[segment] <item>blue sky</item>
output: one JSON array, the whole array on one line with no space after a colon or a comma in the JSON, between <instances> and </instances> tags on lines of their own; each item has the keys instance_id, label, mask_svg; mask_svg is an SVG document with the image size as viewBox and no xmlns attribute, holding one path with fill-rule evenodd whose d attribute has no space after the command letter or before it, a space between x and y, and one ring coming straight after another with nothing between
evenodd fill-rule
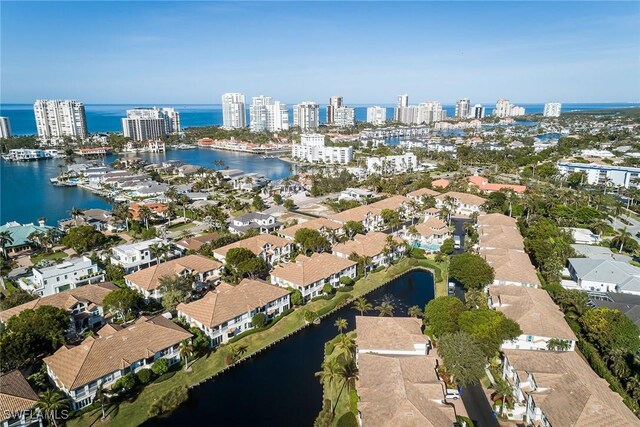
<instances>
[{"instance_id":1,"label":"blue sky","mask_svg":"<svg viewBox=\"0 0 640 427\"><path fill-rule=\"evenodd\" d=\"M1 102L32 102L37 98L74 98L90 103L219 103L221 93L238 91L250 96L264 94L289 103L310 100L325 103L330 95L344 95L346 104L394 103L397 94L408 93L412 103L433 100L449 103L466 96L474 102L493 102L502 96L521 103L557 100L564 102L640 102L640 2L352 2L348 3L326 2L1 2Z\"/></svg>"}]
</instances>

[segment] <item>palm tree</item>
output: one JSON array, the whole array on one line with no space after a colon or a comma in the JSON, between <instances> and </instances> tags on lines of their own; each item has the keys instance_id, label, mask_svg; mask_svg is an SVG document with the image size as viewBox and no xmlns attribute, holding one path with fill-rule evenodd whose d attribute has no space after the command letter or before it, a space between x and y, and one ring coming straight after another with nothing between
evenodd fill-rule
<instances>
[{"instance_id":1,"label":"palm tree","mask_svg":"<svg viewBox=\"0 0 640 427\"><path fill-rule=\"evenodd\" d=\"M373 305L367 301L364 297L360 297L354 301L353 304L352 308L360 312L360 315L363 316L365 312L369 311L373 309Z\"/></svg>"},{"instance_id":2,"label":"palm tree","mask_svg":"<svg viewBox=\"0 0 640 427\"><path fill-rule=\"evenodd\" d=\"M53 423L53 425L57 427L56 416L59 411L69 408L69 404L67 398L59 391L52 389L48 389L40 394L38 402L36 403L36 407L43 413L46 419Z\"/></svg>"},{"instance_id":3,"label":"palm tree","mask_svg":"<svg viewBox=\"0 0 640 427\"><path fill-rule=\"evenodd\" d=\"M340 374L339 373L341 367L336 358L329 360L322 363L322 371L316 372L315 376L320 378L320 382L326 387L329 387L329 397L331 409L333 412L334 404L333 400L334 398L334 385Z\"/></svg>"},{"instance_id":4,"label":"palm tree","mask_svg":"<svg viewBox=\"0 0 640 427\"><path fill-rule=\"evenodd\" d=\"M376 310L379 311L379 316L382 317L392 317L393 315L394 309L393 305L389 302L387 301L383 301L380 305L375 307Z\"/></svg>"},{"instance_id":5,"label":"palm tree","mask_svg":"<svg viewBox=\"0 0 640 427\"><path fill-rule=\"evenodd\" d=\"M188 369L188 364L189 358L193 355L194 349L193 345L188 341L190 340L185 340L181 342L179 349L179 357L185 361L185 371L189 370Z\"/></svg>"},{"instance_id":6,"label":"palm tree","mask_svg":"<svg viewBox=\"0 0 640 427\"><path fill-rule=\"evenodd\" d=\"M34 231L27 236L27 239L32 242L37 243L39 247L42 247L42 239L44 235L45 234L40 231Z\"/></svg>"},{"instance_id":7,"label":"palm tree","mask_svg":"<svg viewBox=\"0 0 640 427\"><path fill-rule=\"evenodd\" d=\"M499 378L493 385L494 392L492 394L492 398L494 402L498 400L502 400L501 410L500 415L504 415L504 410L507 402L513 398L513 389L511 385L506 381Z\"/></svg>"},{"instance_id":8,"label":"palm tree","mask_svg":"<svg viewBox=\"0 0 640 427\"><path fill-rule=\"evenodd\" d=\"M141 221L143 221L147 230L149 227L149 221L152 215L152 213L149 207L145 205L144 205L140 207L139 212L139 217Z\"/></svg>"},{"instance_id":9,"label":"palm tree","mask_svg":"<svg viewBox=\"0 0 640 427\"><path fill-rule=\"evenodd\" d=\"M423 312L421 308L419 306L415 305L408 309L408 314L410 317L419 318L423 316Z\"/></svg>"},{"instance_id":10,"label":"palm tree","mask_svg":"<svg viewBox=\"0 0 640 427\"><path fill-rule=\"evenodd\" d=\"M102 417L100 419L104 421L107 417L106 412L106 405L108 402L108 398L103 389L101 386L98 386L94 400L99 402L101 406Z\"/></svg>"},{"instance_id":11,"label":"palm tree","mask_svg":"<svg viewBox=\"0 0 640 427\"><path fill-rule=\"evenodd\" d=\"M69 212L74 220L75 225L79 225L77 223L77 219L79 216L83 216L83 211L77 208L73 207Z\"/></svg>"},{"instance_id":12,"label":"palm tree","mask_svg":"<svg viewBox=\"0 0 640 427\"><path fill-rule=\"evenodd\" d=\"M6 247L14 243L14 239L12 237L11 233L8 231L1 231L0 234L0 246L2 249L3 255L7 258L8 258L6 252Z\"/></svg>"},{"instance_id":13,"label":"palm tree","mask_svg":"<svg viewBox=\"0 0 640 427\"><path fill-rule=\"evenodd\" d=\"M352 358L345 363L338 372L337 376L337 380L342 381L342 386L339 394L337 400L339 400L341 394L345 386L347 387L347 391L351 391L355 386L356 380L357 382L359 372L356 364L355 359Z\"/></svg>"},{"instance_id":14,"label":"palm tree","mask_svg":"<svg viewBox=\"0 0 640 427\"><path fill-rule=\"evenodd\" d=\"M335 346L335 349L344 354L347 360L351 360L354 355L356 347L355 339L351 336L347 334L341 334L339 339Z\"/></svg>"},{"instance_id":15,"label":"palm tree","mask_svg":"<svg viewBox=\"0 0 640 427\"><path fill-rule=\"evenodd\" d=\"M340 334L342 334L343 330L344 330L348 327L348 323L346 319L342 318L338 318L335 322L334 324L337 328Z\"/></svg>"}]
</instances>

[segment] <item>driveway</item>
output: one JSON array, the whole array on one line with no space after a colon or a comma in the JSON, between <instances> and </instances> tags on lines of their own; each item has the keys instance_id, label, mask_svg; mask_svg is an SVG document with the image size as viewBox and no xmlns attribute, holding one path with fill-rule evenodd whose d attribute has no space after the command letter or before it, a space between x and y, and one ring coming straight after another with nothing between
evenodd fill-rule
<instances>
[{"instance_id":1,"label":"driveway","mask_svg":"<svg viewBox=\"0 0 640 427\"><path fill-rule=\"evenodd\" d=\"M464 224L468 222L472 222L472 220L467 218L458 218L454 217L450 219L454 225L454 235L460 237L460 248L454 250L454 254L456 254L464 252L464 242L466 233L464 228Z\"/></svg>"},{"instance_id":2,"label":"driveway","mask_svg":"<svg viewBox=\"0 0 640 427\"><path fill-rule=\"evenodd\" d=\"M495 414L492 409L488 401L485 393L481 385L474 385L463 389L461 395L465 407L469 417L474 423L476 427L500 427Z\"/></svg>"}]
</instances>

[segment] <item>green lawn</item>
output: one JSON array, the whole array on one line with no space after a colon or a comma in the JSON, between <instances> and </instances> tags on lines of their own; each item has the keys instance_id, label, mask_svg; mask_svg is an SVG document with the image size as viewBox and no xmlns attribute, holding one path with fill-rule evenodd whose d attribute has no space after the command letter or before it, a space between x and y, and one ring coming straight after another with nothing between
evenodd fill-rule
<instances>
[{"instance_id":1,"label":"green lawn","mask_svg":"<svg viewBox=\"0 0 640 427\"><path fill-rule=\"evenodd\" d=\"M334 384L334 395L330 397L331 391L330 387L323 387L323 399L329 400L331 398L338 401L335 404L335 411L332 425L337 427L337 422L346 412L352 412L357 416L357 392L354 390L350 390L342 383ZM325 355L324 361L328 361L339 357L342 354L334 349L329 355ZM333 345L339 340L339 334L335 338L330 341ZM355 331L347 333L355 338ZM318 367L318 371L320 371L322 367Z\"/></svg>"},{"instance_id":2,"label":"green lawn","mask_svg":"<svg viewBox=\"0 0 640 427\"><path fill-rule=\"evenodd\" d=\"M45 253L30 257L31 261L34 265L38 263L43 260L59 260L65 258L69 256L64 252L61 251L50 253Z\"/></svg>"},{"instance_id":3,"label":"green lawn","mask_svg":"<svg viewBox=\"0 0 640 427\"><path fill-rule=\"evenodd\" d=\"M246 347L245 358L270 344L281 339L304 326L304 314L308 309L320 314L326 313L336 308L337 303L348 304L340 296L341 294L354 299L367 293L379 287L399 275L412 268L410 259L405 259L385 270L372 274L358 281L352 291L348 293L338 293L332 300L317 300L299 308L268 329L242 338L233 344ZM186 373L182 370L169 379L160 383L153 383L147 386L133 402L123 402L109 421L110 426L133 426L141 424L148 418L147 413L153 402L175 387L180 386L192 386L210 378L221 371L226 366L224 346L216 351L194 362L191 366L191 371ZM68 421L69 426L88 426L99 420L101 415L99 409ZM436 275L441 268L433 260L416 260L418 266L437 269ZM446 296L446 281L436 284L436 295L442 295L442 288Z\"/></svg>"},{"instance_id":4,"label":"green lawn","mask_svg":"<svg viewBox=\"0 0 640 427\"><path fill-rule=\"evenodd\" d=\"M188 223L182 223L175 225L172 226L167 229L169 231L178 231L187 230L194 227L196 225L190 222Z\"/></svg>"}]
</instances>

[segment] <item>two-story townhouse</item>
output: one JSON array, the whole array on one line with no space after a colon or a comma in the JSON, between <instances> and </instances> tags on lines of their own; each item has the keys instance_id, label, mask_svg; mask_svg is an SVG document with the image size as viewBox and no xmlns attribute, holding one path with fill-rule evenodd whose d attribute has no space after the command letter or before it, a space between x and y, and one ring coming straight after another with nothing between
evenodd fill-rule
<instances>
[{"instance_id":1,"label":"two-story townhouse","mask_svg":"<svg viewBox=\"0 0 640 427\"><path fill-rule=\"evenodd\" d=\"M332 220L328 218L316 218L314 219L299 223L293 226L282 229L278 231L278 235L288 240L293 241L295 240L295 235L297 231L304 228L313 230L317 230L320 234L329 239L330 242L335 242L336 238L344 234L343 229L343 224L340 222Z\"/></svg>"},{"instance_id":2,"label":"two-story townhouse","mask_svg":"<svg viewBox=\"0 0 640 427\"><path fill-rule=\"evenodd\" d=\"M22 288L26 290L35 292L39 296L46 296L55 294L70 289L93 283L98 283L104 281L104 271L99 266L86 256L79 258L72 258L58 264L52 266L39 268L34 266L31 277L21 279L19 283Z\"/></svg>"},{"instance_id":3,"label":"two-story townhouse","mask_svg":"<svg viewBox=\"0 0 640 427\"><path fill-rule=\"evenodd\" d=\"M0 323L6 323L10 318L19 314L25 310L30 309L34 310L42 306L54 306L69 312L71 320L70 334L77 334L87 329L94 329L101 326L106 322L103 307L103 300L109 293L119 288L109 282L85 285L77 288L71 289L47 296L42 297L0 312Z\"/></svg>"},{"instance_id":4,"label":"two-story townhouse","mask_svg":"<svg viewBox=\"0 0 640 427\"><path fill-rule=\"evenodd\" d=\"M248 213L241 216L237 217L231 219L228 228L231 233L239 235L243 234L251 230L255 230L262 234L267 234L280 229L283 224L271 215L259 213Z\"/></svg>"},{"instance_id":5,"label":"two-story townhouse","mask_svg":"<svg viewBox=\"0 0 640 427\"><path fill-rule=\"evenodd\" d=\"M361 222L363 225L366 231L378 231L385 228L383 219L381 215L382 209L374 207L370 205L365 205L350 209L349 209L339 213L329 216L329 219L340 223L343 225L350 221Z\"/></svg>"},{"instance_id":6,"label":"two-story townhouse","mask_svg":"<svg viewBox=\"0 0 640 427\"><path fill-rule=\"evenodd\" d=\"M438 251L440 247L446 239L451 237L451 233L446 223L442 220L434 216L428 216L425 221L415 225L415 232L413 232L411 228L404 228L400 233L404 239L410 242L414 246L419 247L431 252Z\"/></svg>"},{"instance_id":7,"label":"two-story townhouse","mask_svg":"<svg viewBox=\"0 0 640 427\"><path fill-rule=\"evenodd\" d=\"M36 405L40 399L23 375L18 370L14 370L0 374L0 427L25 427L42 425L41 420L37 415Z\"/></svg>"},{"instance_id":8,"label":"two-story townhouse","mask_svg":"<svg viewBox=\"0 0 640 427\"><path fill-rule=\"evenodd\" d=\"M380 232L371 232L364 235L360 234L356 234L352 240L348 240L333 247L332 253L340 258L347 259L354 253L361 257L369 257L371 262L368 268L373 269L383 266L387 266L394 260L401 256L405 252L404 242L402 239Z\"/></svg>"},{"instance_id":9,"label":"two-story townhouse","mask_svg":"<svg viewBox=\"0 0 640 427\"><path fill-rule=\"evenodd\" d=\"M315 253L308 257L303 255L299 255L294 262L277 266L271 273L271 283L286 288L290 287L300 291L305 301L322 294L324 285L329 284L335 288L342 286L339 279L344 276L353 279L356 277L356 262L345 259L326 253Z\"/></svg>"},{"instance_id":10,"label":"two-story townhouse","mask_svg":"<svg viewBox=\"0 0 640 427\"><path fill-rule=\"evenodd\" d=\"M427 198L439 196L441 193L437 191L426 188L421 188L408 193L407 197L417 202L423 202Z\"/></svg>"},{"instance_id":11,"label":"two-story townhouse","mask_svg":"<svg viewBox=\"0 0 640 427\"><path fill-rule=\"evenodd\" d=\"M155 237L151 239L133 243L129 243L116 246L111 249L110 260L112 264L118 265L122 266L127 274L137 271L155 264L160 260L167 260L180 256L180 251L176 250L167 240Z\"/></svg>"},{"instance_id":12,"label":"two-story townhouse","mask_svg":"<svg viewBox=\"0 0 640 427\"><path fill-rule=\"evenodd\" d=\"M436 207L440 209L444 208L448 208L454 213L460 215L468 216L474 213L479 213L486 201L486 199L472 194L457 192L446 192L448 193L441 194L435 197L436 203Z\"/></svg>"},{"instance_id":13,"label":"two-story townhouse","mask_svg":"<svg viewBox=\"0 0 640 427\"><path fill-rule=\"evenodd\" d=\"M231 248L245 248L249 250L272 266L282 262L288 262L290 254L293 248L293 242L277 236L268 234L264 234L241 240L214 250L213 253L216 259L223 263L226 263L226 255Z\"/></svg>"},{"instance_id":14,"label":"two-story townhouse","mask_svg":"<svg viewBox=\"0 0 640 427\"><path fill-rule=\"evenodd\" d=\"M289 291L259 280L244 279L239 284L234 286L226 283L221 283L213 290L209 292L201 299L188 303L182 303L177 306L178 316L186 320L189 324L202 330L210 339L210 343L212 347L226 342L231 338L245 331L253 328L252 321L253 317L259 313L263 313L268 321L286 310L290 308Z\"/></svg>"},{"instance_id":15,"label":"two-story townhouse","mask_svg":"<svg viewBox=\"0 0 640 427\"><path fill-rule=\"evenodd\" d=\"M560 309L553 301L546 290L542 289L518 286L501 286L493 285L488 287L489 307L501 312L507 317L518 323L523 333L513 341L505 341L502 345L502 349L573 351L577 340L576 336L565 320L564 315Z\"/></svg>"},{"instance_id":16,"label":"two-story townhouse","mask_svg":"<svg viewBox=\"0 0 640 427\"><path fill-rule=\"evenodd\" d=\"M176 242L175 245L183 254L189 251L196 251L200 249L203 245L211 242L221 236L219 233L205 233L205 234L183 239Z\"/></svg>"},{"instance_id":17,"label":"two-story townhouse","mask_svg":"<svg viewBox=\"0 0 640 427\"><path fill-rule=\"evenodd\" d=\"M193 288L207 288L217 282L220 277L220 273L221 263L201 255L191 255L154 265L125 276L125 282L128 287L140 291L146 299L160 300L163 294L160 288L160 280L162 277L178 275L183 277L188 276L194 278Z\"/></svg>"},{"instance_id":18,"label":"two-story townhouse","mask_svg":"<svg viewBox=\"0 0 640 427\"><path fill-rule=\"evenodd\" d=\"M97 337L90 336L76 346L63 346L51 356L44 358L48 374L53 384L68 396L73 410L79 410L91 404L99 388L108 388L120 378L128 373L150 368L157 359L164 358L171 365L180 362L179 347L181 342L190 339L192 335L168 319L160 316L153 318L142 317L126 328L116 325L108 324L98 331Z\"/></svg>"}]
</instances>

